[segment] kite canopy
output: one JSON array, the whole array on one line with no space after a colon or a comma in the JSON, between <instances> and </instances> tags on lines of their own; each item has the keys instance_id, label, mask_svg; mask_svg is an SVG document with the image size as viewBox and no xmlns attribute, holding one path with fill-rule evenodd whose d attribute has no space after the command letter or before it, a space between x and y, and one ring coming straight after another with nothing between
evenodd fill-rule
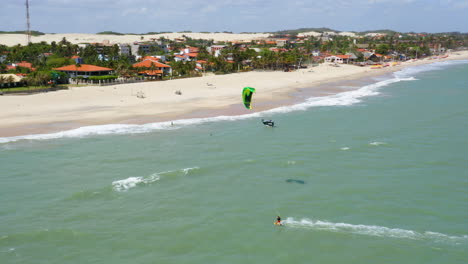
<instances>
[{"instance_id":1,"label":"kite canopy","mask_svg":"<svg viewBox=\"0 0 468 264\"><path fill-rule=\"evenodd\" d=\"M249 87L244 87L242 94L242 97L244 105L247 109L251 109L252 108L251 105L252 96L255 91L255 88Z\"/></svg>"}]
</instances>

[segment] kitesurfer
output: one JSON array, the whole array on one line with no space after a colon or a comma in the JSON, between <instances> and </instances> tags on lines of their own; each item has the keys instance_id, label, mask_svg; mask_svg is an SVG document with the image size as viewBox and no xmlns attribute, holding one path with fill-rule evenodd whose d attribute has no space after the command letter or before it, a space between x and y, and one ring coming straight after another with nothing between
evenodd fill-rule
<instances>
[{"instance_id":1,"label":"kitesurfer","mask_svg":"<svg viewBox=\"0 0 468 264\"><path fill-rule=\"evenodd\" d=\"M275 126L274 125L274 121L270 120L266 120L262 119L262 123L265 125L267 125L271 127Z\"/></svg>"},{"instance_id":2,"label":"kitesurfer","mask_svg":"<svg viewBox=\"0 0 468 264\"><path fill-rule=\"evenodd\" d=\"M279 216L277 216L276 220L275 225L282 225L281 221L281 217Z\"/></svg>"}]
</instances>

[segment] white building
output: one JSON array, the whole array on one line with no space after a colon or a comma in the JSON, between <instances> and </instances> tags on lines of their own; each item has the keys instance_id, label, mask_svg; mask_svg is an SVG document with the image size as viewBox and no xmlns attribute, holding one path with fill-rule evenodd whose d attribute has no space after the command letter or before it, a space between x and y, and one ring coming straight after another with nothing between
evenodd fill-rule
<instances>
[{"instance_id":1,"label":"white building","mask_svg":"<svg viewBox=\"0 0 468 264\"><path fill-rule=\"evenodd\" d=\"M207 51L213 55L213 56L217 57L219 56L222 49L226 48L226 46L224 45L213 45L209 47L207 47Z\"/></svg>"},{"instance_id":2,"label":"white building","mask_svg":"<svg viewBox=\"0 0 468 264\"><path fill-rule=\"evenodd\" d=\"M131 54L131 49L129 44L118 44L120 52L119 51L120 55L130 56L132 53Z\"/></svg>"}]
</instances>

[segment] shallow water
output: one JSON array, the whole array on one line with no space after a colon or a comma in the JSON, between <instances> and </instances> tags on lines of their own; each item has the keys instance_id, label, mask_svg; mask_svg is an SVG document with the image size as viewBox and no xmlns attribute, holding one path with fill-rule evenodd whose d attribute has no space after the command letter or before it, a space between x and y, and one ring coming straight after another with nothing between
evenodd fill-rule
<instances>
[{"instance_id":1,"label":"shallow water","mask_svg":"<svg viewBox=\"0 0 468 264\"><path fill-rule=\"evenodd\" d=\"M468 146L468 96L467 83L468 61L440 63L405 69L392 75L372 80L371 84L336 95L309 99L303 103L244 116L193 119L143 125L113 125L89 127L52 134L0 138L0 199L0 263L306 263L465 263L468 258L467 190ZM260 118L273 119L278 127L271 128L261 125ZM277 214L283 216L284 226L276 227L272 224Z\"/></svg>"}]
</instances>

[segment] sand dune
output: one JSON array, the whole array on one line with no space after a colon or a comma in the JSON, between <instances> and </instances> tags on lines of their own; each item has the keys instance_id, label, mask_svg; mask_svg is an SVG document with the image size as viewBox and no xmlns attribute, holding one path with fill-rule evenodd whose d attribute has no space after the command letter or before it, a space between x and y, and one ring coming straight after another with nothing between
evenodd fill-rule
<instances>
[{"instance_id":1,"label":"sand dune","mask_svg":"<svg viewBox=\"0 0 468 264\"><path fill-rule=\"evenodd\" d=\"M109 35L93 34L71 33L64 34L47 34L39 36L33 36L31 41L35 43L44 41L48 43L61 41L65 37L70 42L74 44L102 42L107 39L111 43L132 43L136 41L149 41L152 39L159 39L160 37L164 37L170 39L180 38L184 35L196 39L212 39L216 41L235 41L250 40L267 37L270 35L269 34L263 33L230 34L231 33L167 33L151 35ZM27 37L23 34L0 34L0 44L9 46L13 46L18 44L25 45L27 44Z\"/></svg>"}]
</instances>

